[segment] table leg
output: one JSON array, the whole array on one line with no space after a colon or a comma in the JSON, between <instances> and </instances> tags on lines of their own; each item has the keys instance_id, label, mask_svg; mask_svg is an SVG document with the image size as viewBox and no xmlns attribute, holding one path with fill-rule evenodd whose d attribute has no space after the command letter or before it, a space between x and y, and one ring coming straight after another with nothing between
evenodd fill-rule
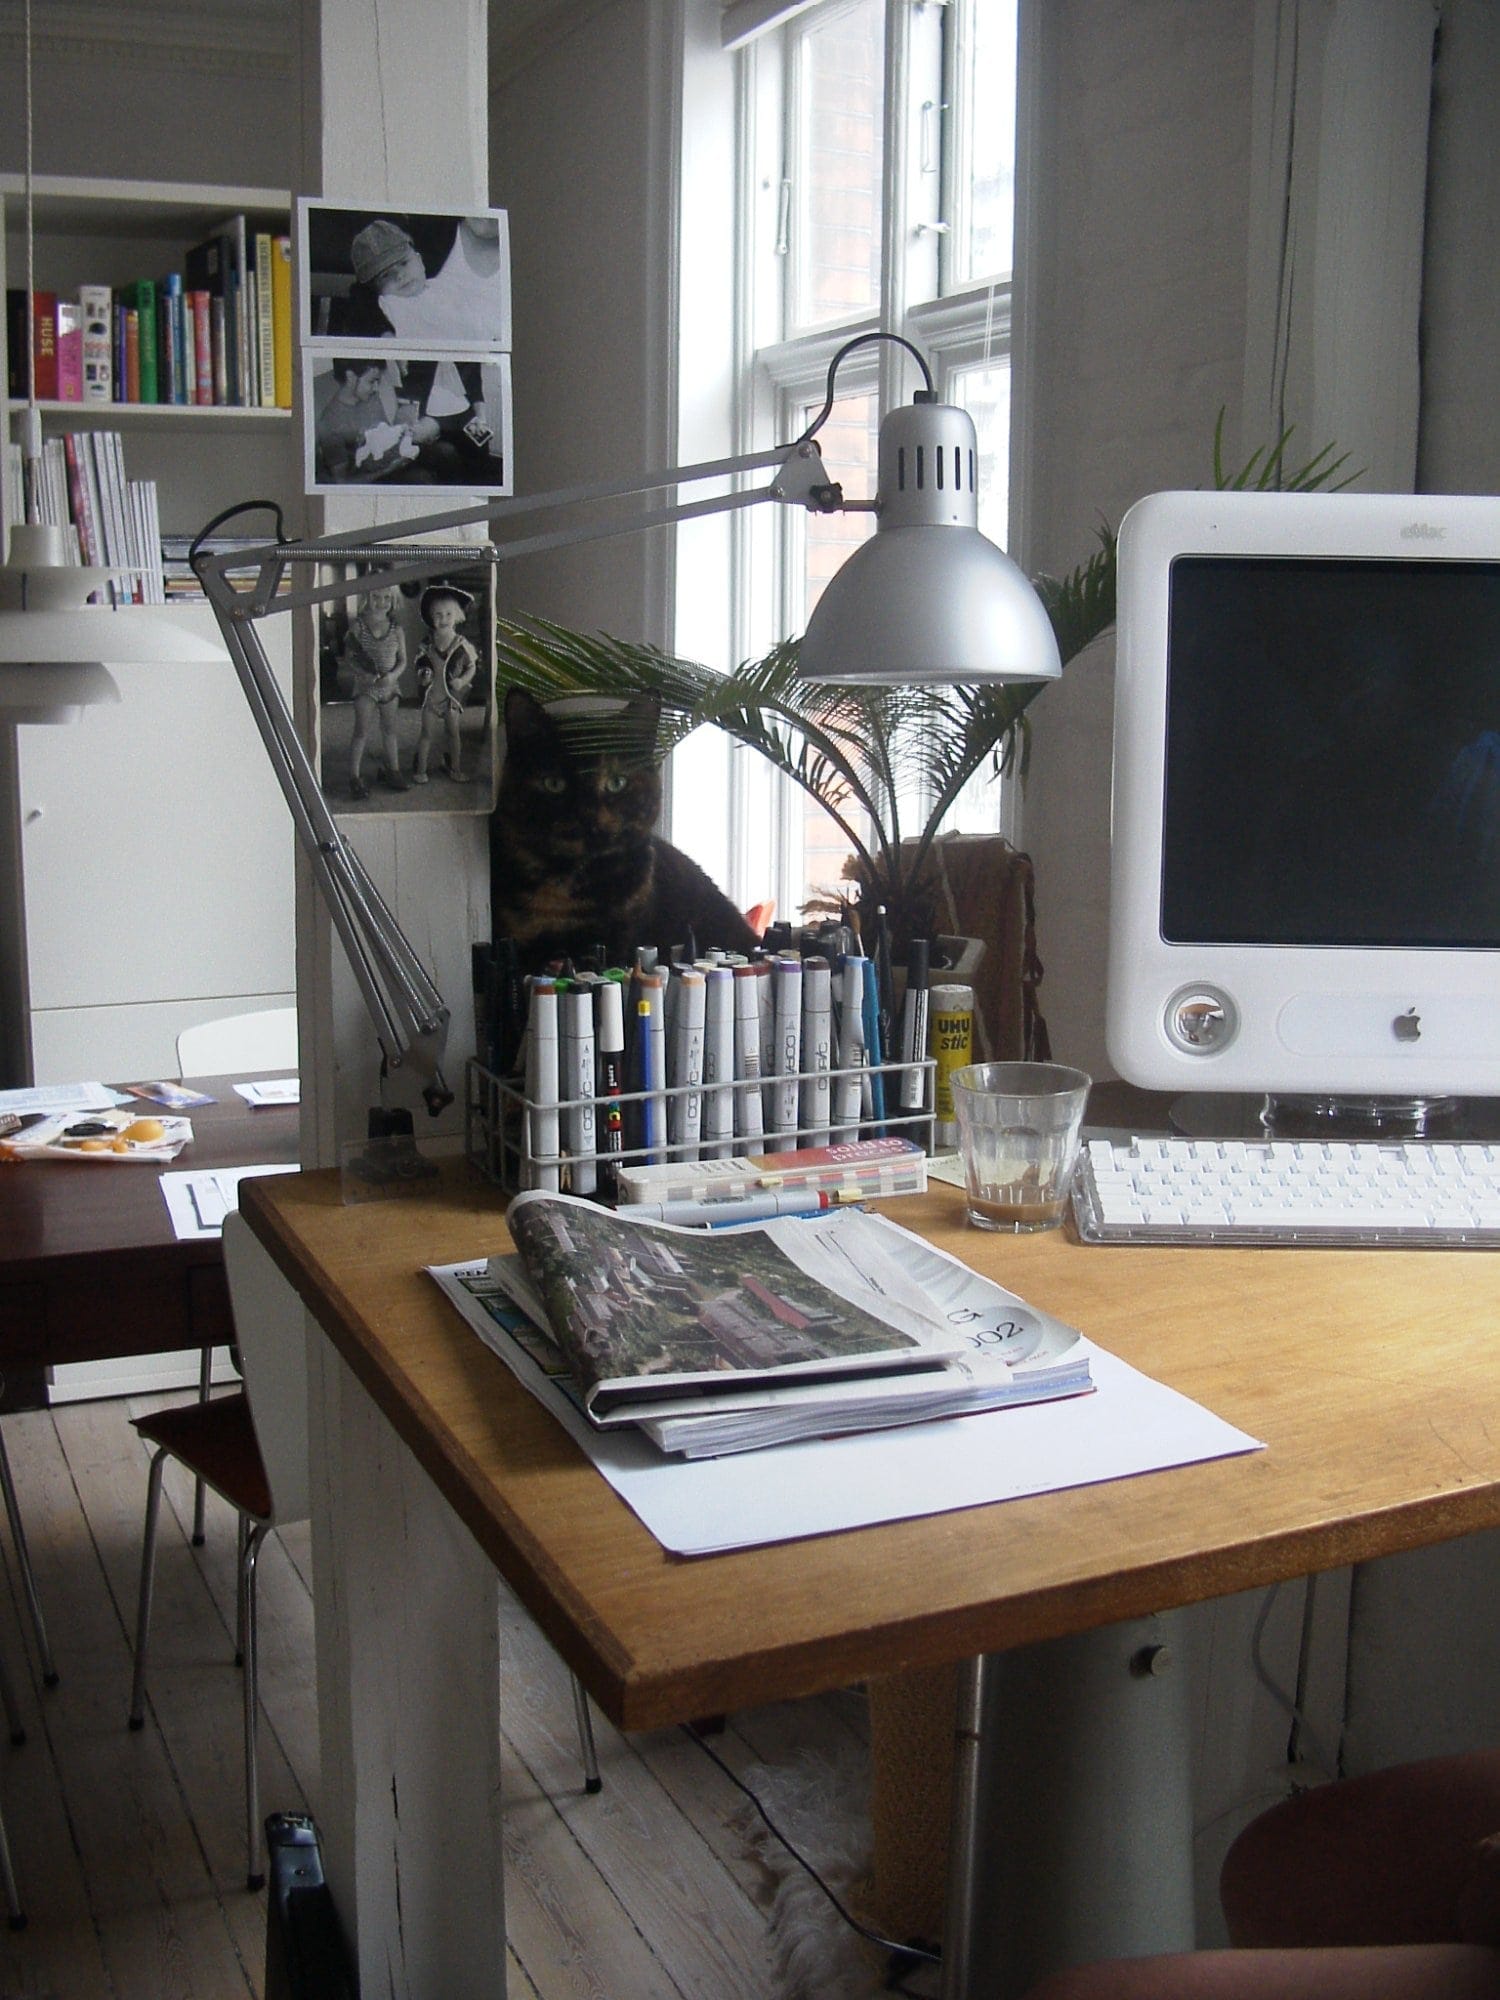
<instances>
[{"instance_id":1,"label":"table leg","mask_svg":"<svg viewBox=\"0 0 1500 2000\"><path fill-rule=\"evenodd\" d=\"M1069 1963L1192 1948L1194 1941L1190 1744L1186 1664L1179 1631L1184 1614L1172 1612L969 1662L961 1677L942 2000L1013 2000L1047 1972Z\"/></svg>"},{"instance_id":2,"label":"table leg","mask_svg":"<svg viewBox=\"0 0 1500 2000\"><path fill-rule=\"evenodd\" d=\"M325 1867L342 1923L355 1948L361 1991L395 2000L506 2000L506 1955L500 1812L498 1604L495 1571L327 1341L313 1332L309 1346L315 1597L322 1785L313 1807L323 1838Z\"/></svg>"}]
</instances>

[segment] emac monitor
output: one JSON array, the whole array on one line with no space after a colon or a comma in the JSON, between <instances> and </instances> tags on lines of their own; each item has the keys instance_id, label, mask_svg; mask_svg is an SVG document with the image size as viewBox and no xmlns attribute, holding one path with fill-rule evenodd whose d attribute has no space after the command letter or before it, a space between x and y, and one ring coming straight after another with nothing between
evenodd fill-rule
<instances>
[{"instance_id":1,"label":"emac monitor","mask_svg":"<svg viewBox=\"0 0 1500 2000\"><path fill-rule=\"evenodd\" d=\"M1107 1041L1125 1079L1151 1089L1370 1100L1500 1096L1500 498L1214 492L1154 494L1130 510L1120 532Z\"/></svg>"}]
</instances>

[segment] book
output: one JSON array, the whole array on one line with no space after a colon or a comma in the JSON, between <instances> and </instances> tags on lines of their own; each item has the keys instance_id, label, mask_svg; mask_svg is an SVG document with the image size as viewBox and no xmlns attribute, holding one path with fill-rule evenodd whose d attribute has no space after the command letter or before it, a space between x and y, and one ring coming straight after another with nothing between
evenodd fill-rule
<instances>
[{"instance_id":1,"label":"book","mask_svg":"<svg viewBox=\"0 0 1500 2000\"><path fill-rule=\"evenodd\" d=\"M111 403L114 399L115 373L113 351L114 318L112 293L108 285L86 284L79 287L78 301L82 322L82 398L89 403Z\"/></svg>"},{"instance_id":2,"label":"book","mask_svg":"<svg viewBox=\"0 0 1500 2000\"><path fill-rule=\"evenodd\" d=\"M84 399L83 326L82 311L78 301L59 297L56 308L57 396L59 401L80 402Z\"/></svg>"},{"instance_id":3,"label":"book","mask_svg":"<svg viewBox=\"0 0 1500 2000\"><path fill-rule=\"evenodd\" d=\"M272 239L271 283L274 378L273 399L276 406L290 409L293 400L292 277L290 236L281 235Z\"/></svg>"},{"instance_id":4,"label":"book","mask_svg":"<svg viewBox=\"0 0 1500 2000\"><path fill-rule=\"evenodd\" d=\"M57 317L57 296L56 292L36 290L32 295L31 305L34 348L35 392L37 400L56 400L58 396Z\"/></svg>"},{"instance_id":5,"label":"book","mask_svg":"<svg viewBox=\"0 0 1500 2000\"><path fill-rule=\"evenodd\" d=\"M125 295L128 304L134 307L137 320L137 339L139 355L139 402L154 404L161 400L159 367L157 286L151 279L139 279L126 288Z\"/></svg>"},{"instance_id":6,"label":"book","mask_svg":"<svg viewBox=\"0 0 1500 2000\"><path fill-rule=\"evenodd\" d=\"M215 399L210 295L206 290L195 288L185 294L184 308L190 317L192 400L199 405L212 405Z\"/></svg>"},{"instance_id":7,"label":"book","mask_svg":"<svg viewBox=\"0 0 1500 2000\"><path fill-rule=\"evenodd\" d=\"M533 1191L515 1198L508 1215L515 1251L471 1264L431 1268L431 1275L465 1318L535 1392L561 1393L600 1429L632 1424L660 1450L688 1457L717 1456L801 1438L906 1424L1089 1391L1088 1347L1076 1330L1038 1311L888 1219L847 1207L820 1216L717 1231L675 1228L561 1194Z\"/></svg>"},{"instance_id":8,"label":"book","mask_svg":"<svg viewBox=\"0 0 1500 2000\"><path fill-rule=\"evenodd\" d=\"M273 238L269 232L258 232L254 235L255 325L255 376L257 392L254 401L265 408L276 405L273 290Z\"/></svg>"},{"instance_id":9,"label":"book","mask_svg":"<svg viewBox=\"0 0 1500 2000\"><path fill-rule=\"evenodd\" d=\"M140 316L136 307L129 305L120 308L120 318L123 329L124 369L122 380L118 386L116 400L132 403L141 403L140 332Z\"/></svg>"},{"instance_id":10,"label":"book","mask_svg":"<svg viewBox=\"0 0 1500 2000\"><path fill-rule=\"evenodd\" d=\"M23 288L9 287L6 292L7 393L13 399L25 399L29 392L29 351L27 317L27 294Z\"/></svg>"}]
</instances>

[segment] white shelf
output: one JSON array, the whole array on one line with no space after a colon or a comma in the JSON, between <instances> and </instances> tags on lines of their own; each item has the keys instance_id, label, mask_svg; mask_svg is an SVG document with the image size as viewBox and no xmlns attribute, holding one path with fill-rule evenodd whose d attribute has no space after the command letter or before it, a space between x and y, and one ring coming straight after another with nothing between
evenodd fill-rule
<instances>
[{"instance_id":1,"label":"white shelf","mask_svg":"<svg viewBox=\"0 0 1500 2000\"><path fill-rule=\"evenodd\" d=\"M36 405L44 421L61 420L57 428L115 427L141 423L201 423L208 421L218 426L239 424L287 423L293 413L285 407L114 402L109 403L43 400ZM29 407L24 399L10 398L5 407L12 418Z\"/></svg>"}]
</instances>

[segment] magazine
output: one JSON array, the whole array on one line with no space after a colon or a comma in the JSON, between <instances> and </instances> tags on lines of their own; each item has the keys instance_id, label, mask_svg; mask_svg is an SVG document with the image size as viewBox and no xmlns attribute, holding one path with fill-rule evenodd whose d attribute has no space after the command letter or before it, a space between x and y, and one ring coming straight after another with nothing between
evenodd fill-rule
<instances>
[{"instance_id":1,"label":"magazine","mask_svg":"<svg viewBox=\"0 0 1500 2000\"><path fill-rule=\"evenodd\" d=\"M478 1262L431 1268L434 1279L472 1327L543 1401L560 1391L597 1426L631 1423L662 1450L690 1457L713 1456L801 1438L878 1428L1088 1392L1088 1349L1076 1330L1037 1310L890 1220L855 1208L713 1232L636 1220L566 1196L537 1192L517 1198L509 1214L517 1251Z\"/></svg>"}]
</instances>

